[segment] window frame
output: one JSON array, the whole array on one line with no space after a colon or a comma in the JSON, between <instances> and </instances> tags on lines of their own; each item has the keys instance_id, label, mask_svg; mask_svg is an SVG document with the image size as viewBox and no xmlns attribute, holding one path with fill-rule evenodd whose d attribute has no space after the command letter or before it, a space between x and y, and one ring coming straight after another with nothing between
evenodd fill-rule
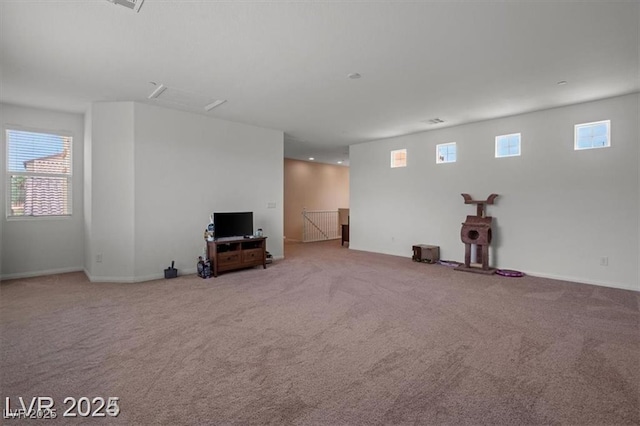
<instances>
[{"instance_id":1,"label":"window frame","mask_svg":"<svg viewBox=\"0 0 640 426\"><path fill-rule=\"evenodd\" d=\"M73 215L73 205L74 145L75 136L73 132L62 130L54 130L39 128L28 127L17 125L8 124L3 127L3 131L5 146L4 173L6 181L5 186L5 218L7 221L56 220L70 219ZM55 136L69 139L69 171L67 174L59 173L50 173L19 171L10 171L10 142L9 133L13 131L33 133ZM12 214L11 200L11 176L25 176L62 178L66 179L66 213L62 214L28 215L16 215Z\"/></svg>"},{"instance_id":2,"label":"window frame","mask_svg":"<svg viewBox=\"0 0 640 426\"><path fill-rule=\"evenodd\" d=\"M408 155L406 147L401 149L391 150L390 164L390 168L398 168L407 167L407 163ZM402 152L404 155L404 161L403 163L399 163L397 158L395 157L397 154L401 154Z\"/></svg>"},{"instance_id":3,"label":"window frame","mask_svg":"<svg viewBox=\"0 0 640 426\"><path fill-rule=\"evenodd\" d=\"M585 123L581 123L574 125L574 150L577 151L607 148L611 147L611 120L607 119L608 120L603 120ZM578 134L580 129L583 128L592 127L601 124L606 124L606 144L602 146L598 146L580 147L578 145L579 139Z\"/></svg>"},{"instance_id":4,"label":"window frame","mask_svg":"<svg viewBox=\"0 0 640 426\"><path fill-rule=\"evenodd\" d=\"M513 133L509 134L499 135L495 137L495 158L504 158L521 156L522 152L521 133ZM499 155L499 142L501 138L509 138L517 135L518 139L518 153L514 154Z\"/></svg>"},{"instance_id":5,"label":"window frame","mask_svg":"<svg viewBox=\"0 0 640 426\"><path fill-rule=\"evenodd\" d=\"M436 147L435 152L436 160L436 164L447 164L456 163L457 161L457 143L455 142L450 142L448 143L437 144ZM440 157L439 152L439 148L446 146L454 146L455 148L455 158L453 161L441 160Z\"/></svg>"}]
</instances>

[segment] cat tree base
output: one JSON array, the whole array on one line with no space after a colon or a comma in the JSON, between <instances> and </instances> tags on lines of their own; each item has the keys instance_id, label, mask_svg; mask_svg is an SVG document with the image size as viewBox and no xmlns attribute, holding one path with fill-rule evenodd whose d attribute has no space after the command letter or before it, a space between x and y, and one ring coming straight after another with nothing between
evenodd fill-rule
<instances>
[{"instance_id":1,"label":"cat tree base","mask_svg":"<svg viewBox=\"0 0 640 426\"><path fill-rule=\"evenodd\" d=\"M484 269L480 266L476 267L472 266L461 265L455 268L454 269L454 270L459 271L477 273L487 275L491 275L495 273L497 269L496 268L492 268Z\"/></svg>"}]
</instances>

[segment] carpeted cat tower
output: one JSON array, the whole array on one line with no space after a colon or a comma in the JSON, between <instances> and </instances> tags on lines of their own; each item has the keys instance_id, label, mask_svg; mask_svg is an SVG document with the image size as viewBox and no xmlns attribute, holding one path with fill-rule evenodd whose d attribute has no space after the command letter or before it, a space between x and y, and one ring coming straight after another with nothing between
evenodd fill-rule
<instances>
[{"instance_id":1,"label":"carpeted cat tower","mask_svg":"<svg viewBox=\"0 0 640 426\"><path fill-rule=\"evenodd\" d=\"M492 217L485 216L485 205L492 205L499 194L492 194L484 201L473 200L470 195L462 193L465 204L474 204L478 207L476 216L468 215L461 229L461 239L465 246L465 259L464 264L454 269L461 271L485 274L494 274L497 269L489 267L489 247L492 237ZM476 249L475 253L472 253L472 245L475 245Z\"/></svg>"}]
</instances>

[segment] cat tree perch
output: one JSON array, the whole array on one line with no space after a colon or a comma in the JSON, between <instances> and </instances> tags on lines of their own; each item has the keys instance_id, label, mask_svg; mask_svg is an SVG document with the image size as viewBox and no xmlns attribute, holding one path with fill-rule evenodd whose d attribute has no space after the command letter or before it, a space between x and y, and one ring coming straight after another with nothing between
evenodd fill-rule
<instances>
[{"instance_id":1,"label":"cat tree perch","mask_svg":"<svg viewBox=\"0 0 640 426\"><path fill-rule=\"evenodd\" d=\"M468 215L461 229L461 239L465 246L465 260L464 265L457 266L456 270L486 274L494 274L495 268L489 268L489 247L492 237L492 217L485 216L485 205L492 205L499 194L491 194L485 201L473 200L470 195L465 193L461 194L464 199L465 204L474 204L478 207L476 216ZM476 252L472 257L472 245L476 245Z\"/></svg>"}]
</instances>

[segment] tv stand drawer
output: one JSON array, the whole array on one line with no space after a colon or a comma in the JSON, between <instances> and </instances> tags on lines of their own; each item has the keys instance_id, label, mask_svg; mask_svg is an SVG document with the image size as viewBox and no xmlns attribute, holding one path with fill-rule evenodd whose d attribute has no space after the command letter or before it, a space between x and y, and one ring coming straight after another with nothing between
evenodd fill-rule
<instances>
[{"instance_id":1,"label":"tv stand drawer","mask_svg":"<svg viewBox=\"0 0 640 426\"><path fill-rule=\"evenodd\" d=\"M238 265L241 263L240 256L240 252L223 252L218 254L218 261L219 267L222 267L234 265Z\"/></svg>"},{"instance_id":2,"label":"tv stand drawer","mask_svg":"<svg viewBox=\"0 0 640 426\"><path fill-rule=\"evenodd\" d=\"M266 237L253 237L255 238L230 239L226 238L207 242L208 257L212 264L213 268L213 276L217 277L218 272L247 268L262 265L266 270Z\"/></svg>"},{"instance_id":3,"label":"tv stand drawer","mask_svg":"<svg viewBox=\"0 0 640 426\"><path fill-rule=\"evenodd\" d=\"M263 256L264 250L262 249L248 249L242 251L242 263L251 264L261 264L263 260Z\"/></svg>"}]
</instances>

